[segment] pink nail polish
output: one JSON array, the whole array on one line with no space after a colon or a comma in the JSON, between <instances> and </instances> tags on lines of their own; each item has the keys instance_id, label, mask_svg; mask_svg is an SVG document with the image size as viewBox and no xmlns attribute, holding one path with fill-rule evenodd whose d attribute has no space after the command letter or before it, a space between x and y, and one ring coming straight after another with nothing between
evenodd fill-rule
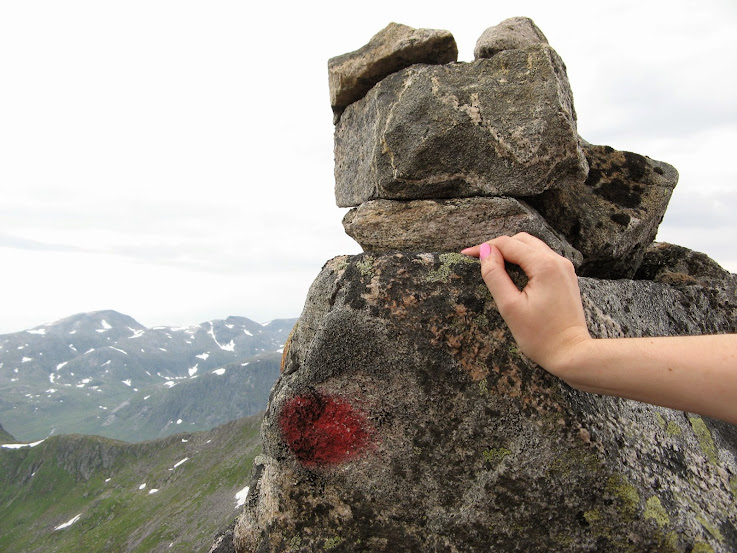
<instances>
[{"instance_id":1,"label":"pink nail polish","mask_svg":"<svg viewBox=\"0 0 737 553\"><path fill-rule=\"evenodd\" d=\"M480 245L480 253L479 255L481 260L483 260L490 255L491 251L491 246L487 243L485 242Z\"/></svg>"}]
</instances>

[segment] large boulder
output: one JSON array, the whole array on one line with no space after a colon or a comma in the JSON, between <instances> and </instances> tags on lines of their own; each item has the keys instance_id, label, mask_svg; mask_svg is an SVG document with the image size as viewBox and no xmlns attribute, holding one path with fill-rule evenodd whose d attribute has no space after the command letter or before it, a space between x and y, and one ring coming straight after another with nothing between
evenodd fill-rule
<instances>
[{"instance_id":1,"label":"large boulder","mask_svg":"<svg viewBox=\"0 0 737 553\"><path fill-rule=\"evenodd\" d=\"M443 200L417 200L404 202L389 200L375 200L364 203L348 212L343 219L343 225L347 234L356 240L366 252L385 252L395 250L422 252L457 252L466 247L478 244L494 236L515 234L523 231L542 239L555 251L571 260L575 266L579 266L583 256L555 232L536 211L517 199L505 197L474 197Z\"/></svg>"},{"instance_id":2,"label":"large boulder","mask_svg":"<svg viewBox=\"0 0 737 553\"><path fill-rule=\"evenodd\" d=\"M564 65L555 51L547 45L537 45L524 50L506 50L489 59L443 65L415 65L386 77L372 88L365 97L347 107L335 129L335 154L336 202L341 207L352 207L373 199L418 199L481 196L531 196L547 189L582 183L586 178L588 167L578 138L572 97Z\"/></svg>"},{"instance_id":3,"label":"large boulder","mask_svg":"<svg viewBox=\"0 0 737 553\"><path fill-rule=\"evenodd\" d=\"M478 261L456 254L397 254L338 257L327 263L311 288L303 313L285 349L283 373L274 387L262 428L263 454L258 458L245 510L234 531L237 552L315 551L462 551L673 552L734 551L737 546L737 472L735 427L685 413L609 397L599 397L571 389L520 354L479 275ZM704 333L735 331L735 309L712 304L700 286L676 287L647 281L582 279L580 283L589 327L594 335L605 337Z\"/></svg>"},{"instance_id":4,"label":"large boulder","mask_svg":"<svg viewBox=\"0 0 737 553\"><path fill-rule=\"evenodd\" d=\"M330 102L337 120L345 107L360 99L379 81L390 74L417 63L432 64L443 64L456 61L458 53L457 45L451 33L443 30L425 29L417 29L401 24L391 23L358 50L331 58L328 63Z\"/></svg>"},{"instance_id":5,"label":"large boulder","mask_svg":"<svg viewBox=\"0 0 737 553\"><path fill-rule=\"evenodd\" d=\"M548 44L546 37L530 18L524 17L514 17L503 21L497 25L486 29L477 41L474 51L475 59L489 58L501 51L513 49L523 49L536 44Z\"/></svg>"},{"instance_id":6,"label":"large boulder","mask_svg":"<svg viewBox=\"0 0 737 553\"><path fill-rule=\"evenodd\" d=\"M655 237L678 179L678 172L670 165L635 153L616 150L608 146L596 146L585 144L583 149L589 166L588 178L584 181L575 182L564 188L547 191L535 197L526 198L528 202L540 212L549 225L565 236L570 243L583 254L583 262L578 273L583 276L602 278L631 278L639 267L646 249Z\"/></svg>"}]
</instances>

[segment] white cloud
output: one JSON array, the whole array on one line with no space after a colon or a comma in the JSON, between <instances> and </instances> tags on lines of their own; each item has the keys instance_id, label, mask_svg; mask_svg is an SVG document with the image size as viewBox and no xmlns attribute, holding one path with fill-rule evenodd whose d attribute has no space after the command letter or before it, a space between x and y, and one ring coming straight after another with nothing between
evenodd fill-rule
<instances>
[{"instance_id":1,"label":"white cloud","mask_svg":"<svg viewBox=\"0 0 737 553\"><path fill-rule=\"evenodd\" d=\"M339 225L345 211L335 207L333 193L332 115L328 104L327 58L358 48L390 21L451 30L458 41L461 60L472 60L475 41L485 28L513 15L528 15L535 20L567 64L583 137L669 162L681 172L681 180L663 225L663 240L686 228L687 246L704 251L723 263L735 258L732 247L719 237L737 230L727 214L737 210L729 146L735 143L737 73L724 69L737 65L737 8L731 0L655 2L511 2L438 4L378 1L359 12L342 2L304 3L278 3L251 5L233 0L207 4L134 0L121 4L76 0L62 2L0 3L0 69L5 85L0 88L0 176L4 195L0 210L0 261L4 269L2 333L20 330L85 310L115 308L149 324L189 324L235 314L260 320L299 315L308 287L325 261L336 255L361 251Z\"/></svg>"}]
</instances>

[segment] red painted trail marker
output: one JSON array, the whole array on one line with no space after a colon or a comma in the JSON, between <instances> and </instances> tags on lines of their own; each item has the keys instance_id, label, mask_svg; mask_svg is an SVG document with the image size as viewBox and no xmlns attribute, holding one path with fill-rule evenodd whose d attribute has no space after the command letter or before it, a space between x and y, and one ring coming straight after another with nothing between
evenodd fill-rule
<instances>
[{"instance_id":1,"label":"red painted trail marker","mask_svg":"<svg viewBox=\"0 0 737 553\"><path fill-rule=\"evenodd\" d=\"M315 393L296 396L286 402L279 417L279 423L285 442L300 462L307 467L322 466L342 463L355 457L368 446L371 440L372 430L364 414L354 408L345 398Z\"/></svg>"}]
</instances>

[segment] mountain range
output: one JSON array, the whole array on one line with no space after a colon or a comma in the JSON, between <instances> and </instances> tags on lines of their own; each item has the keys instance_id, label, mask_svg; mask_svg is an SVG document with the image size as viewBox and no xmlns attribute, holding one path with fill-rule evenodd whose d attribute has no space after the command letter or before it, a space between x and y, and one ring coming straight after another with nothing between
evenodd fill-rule
<instances>
[{"instance_id":1,"label":"mountain range","mask_svg":"<svg viewBox=\"0 0 737 553\"><path fill-rule=\"evenodd\" d=\"M183 432L205 430L235 419L254 414L265 408L269 390L279 374L281 351L296 319L278 319L262 325L241 316L209 321L188 327L145 327L127 315L108 310L75 315L22 332L0 335L0 421L7 432L20 441L33 442L55 434L91 434L128 441L148 440Z\"/></svg>"}]
</instances>

